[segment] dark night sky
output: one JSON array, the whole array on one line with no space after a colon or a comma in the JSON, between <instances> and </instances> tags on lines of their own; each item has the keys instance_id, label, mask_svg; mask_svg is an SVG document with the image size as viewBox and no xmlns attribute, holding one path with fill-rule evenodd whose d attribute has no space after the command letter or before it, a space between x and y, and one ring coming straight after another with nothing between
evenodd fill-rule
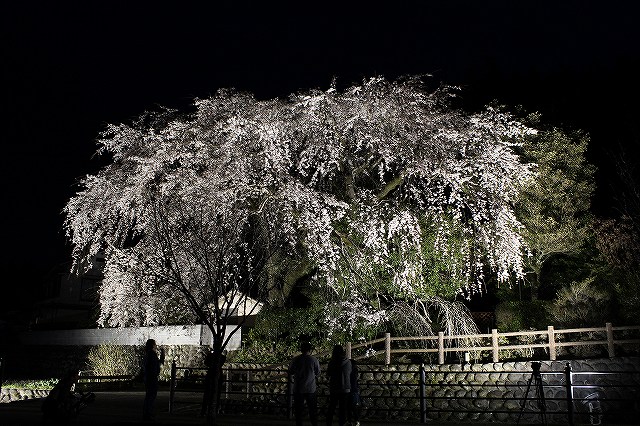
<instances>
[{"instance_id":1,"label":"dark night sky","mask_svg":"<svg viewBox=\"0 0 640 426\"><path fill-rule=\"evenodd\" d=\"M423 1L404 6L391 2L347 8L319 1L316 6L266 6L238 0L230 6L203 7L176 1L174 7L158 6L164 2L90 2L71 6L61 2L25 2L1 8L3 138L2 277L0 307L22 307L47 270L69 258L70 250L63 237L61 210L79 178L99 168L100 161L92 158L97 134L106 122L125 122L158 105L187 108L195 97L204 97L225 86L253 92L260 98L283 97L299 89L327 88L335 75L343 86L377 74L392 79L405 74L431 73L435 80L462 86L465 105L473 108L494 101L542 112L545 122L590 131L593 143L588 156L599 168L596 213L615 214L615 174L608 157L621 145L632 154L639 135L640 16L630 2L557 1L548 3L537 1Z\"/></svg>"}]
</instances>

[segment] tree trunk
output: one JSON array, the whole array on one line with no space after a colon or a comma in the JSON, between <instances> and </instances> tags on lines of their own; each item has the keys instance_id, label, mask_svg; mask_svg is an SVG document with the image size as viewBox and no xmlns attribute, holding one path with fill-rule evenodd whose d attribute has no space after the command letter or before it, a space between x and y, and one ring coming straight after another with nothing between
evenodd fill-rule
<instances>
[{"instance_id":1,"label":"tree trunk","mask_svg":"<svg viewBox=\"0 0 640 426\"><path fill-rule=\"evenodd\" d=\"M541 267L535 264L532 268L531 278L530 282L531 290L531 301L538 301L539 280L541 269Z\"/></svg>"},{"instance_id":2,"label":"tree trunk","mask_svg":"<svg viewBox=\"0 0 640 426\"><path fill-rule=\"evenodd\" d=\"M210 426L216 425L220 407L222 376L222 369L223 359L220 348L216 348L214 353L213 370L212 379L209 384L210 388L210 392L208 392L207 411L207 419L206 424Z\"/></svg>"}]
</instances>

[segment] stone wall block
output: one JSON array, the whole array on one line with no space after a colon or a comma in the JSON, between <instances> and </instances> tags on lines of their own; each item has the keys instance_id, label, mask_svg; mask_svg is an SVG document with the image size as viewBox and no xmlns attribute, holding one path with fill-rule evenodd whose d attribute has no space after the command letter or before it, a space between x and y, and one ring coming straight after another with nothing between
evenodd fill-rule
<instances>
[{"instance_id":1,"label":"stone wall block","mask_svg":"<svg viewBox=\"0 0 640 426\"><path fill-rule=\"evenodd\" d=\"M640 371L640 360L637 359L633 360L625 359L623 360L618 360L622 366L622 369L626 371Z\"/></svg>"},{"instance_id":2,"label":"stone wall block","mask_svg":"<svg viewBox=\"0 0 640 426\"><path fill-rule=\"evenodd\" d=\"M419 397L419 392L418 392L415 390L407 389L409 390L405 390L401 391L400 396L403 398L415 398Z\"/></svg>"},{"instance_id":3,"label":"stone wall block","mask_svg":"<svg viewBox=\"0 0 640 426\"><path fill-rule=\"evenodd\" d=\"M490 411L503 410L504 408L504 401L501 399L493 399L496 397L489 397L492 399L488 399L489 412Z\"/></svg>"},{"instance_id":4,"label":"stone wall block","mask_svg":"<svg viewBox=\"0 0 640 426\"><path fill-rule=\"evenodd\" d=\"M382 372L375 372L374 374L374 378L376 381L384 383L386 378L386 374Z\"/></svg>"},{"instance_id":5,"label":"stone wall block","mask_svg":"<svg viewBox=\"0 0 640 426\"><path fill-rule=\"evenodd\" d=\"M503 390L494 388L487 393L487 397L491 398L502 399L504 395L504 394Z\"/></svg>"},{"instance_id":6,"label":"stone wall block","mask_svg":"<svg viewBox=\"0 0 640 426\"><path fill-rule=\"evenodd\" d=\"M473 406L480 409L485 410L487 410L489 406L488 400L486 398L486 394L481 396L480 392L476 395L476 399L473 400Z\"/></svg>"},{"instance_id":7,"label":"stone wall block","mask_svg":"<svg viewBox=\"0 0 640 426\"><path fill-rule=\"evenodd\" d=\"M506 372L501 372L499 375L498 381L502 383L507 383L511 374L512 373Z\"/></svg>"},{"instance_id":8,"label":"stone wall block","mask_svg":"<svg viewBox=\"0 0 640 426\"><path fill-rule=\"evenodd\" d=\"M369 395L369 396L376 397L380 397L383 395L384 391L380 388L374 388L372 387L370 392Z\"/></svg>"},{"instance_id":9,"label":"stone wall block","mask_svg":"<svg viewBox=\"0 0 640 426\"><path fill-rule=\"evenodd\" d=\"M400 376L400 380L405 383L412 382L418 382L418 378L416 374L412 372L413 373L402 373Z\"/></svg>"},{"instance_id":10,"label":"stone wall block","mask_svg":"<svg viewBox=\"0 0 640 426\"><path fill-rule=\"evenodd\" d=\"M484 413L480 413L480 417L479 415L478 420L480 422L494 422L493 413L487 412Z\"/></svg>"},{"instance_id":11,"label":"stone wall block","mask_svg":"<svg viewBox=\"0 0 640 426\"><path fill-rule=\"evenodd\" d=\"M479 421L482 414L483 413L470 413L466 416L467 418L467 419L473 422L475 422Z\"/></svg>"},{"instance_id":12,"label":"stone wall block","mask_svg":"<svg viewBox=\"0 0 640 426\"><path fill-rule=\"evenodd\" d=\"M455 421L460 421L465 420L466 416L466 413L460 412L455 412L453 413L452 414L451 419Z\"/></svg>"},{"instance_id":13,"label":"stone wall block","mask_svg":"<svg viewBox=\"0 0 640 426\"><path fill-rule=\"evenodd\" d=\"M486 398L490 390L490 388L488 387L482 387L478 390L477 394L479 398Z\"/></svg>"},{"instance_id":14,"label":"stone wall block","mask_svg":"<svg viewBox=\"0 0 640 426\"><path fill-rule=\"evenodd\" d=\"M447 421L451 418L452 414L451 412L440 412L438 418L438 419L442 419L443 421Z\"/></svg>"},{"instance_id":15,"label":"stone wall block","mask_svg":"<svg viewBox=\"0 0 640 426\"><path fill-rule=\"evenodd\" d=\"M512 399L508 399L504 401L504 406L505 410L510 410L515 411L520 409L520 404L521 400L519 398L518 400Z\"/></svg>"},{"instance_id":16,"label":"stone wall block","mask_svg":"<svg viewBox=\"0 0 640 426\"><path fill-rule=\"evenodd\" d=\"M365 372L367 373L360 373L360 376L361 380L366 381L372 381L374 378L374 374L370 372Z\"/></svg>"},{"instance_id":17,"label":"stone wall block","mask_svg":"<svg viewBox=\"0 0 640 426\"><path fill-rule=\"evenodd\" d=\"M529 371L531 370L531 366L526 362L518 361L514 363L514 370L517 371Z\"/></svg>"},{"instance_id":18,"label":"stone wall block","mask_svg":"<svg viewBox=\"0 0 640 426\"><path fill-rule=\"evenodd\" d=\"M441 387L439 387L433 392L433 396L437 398L441 398L446 396L445 391L445 389Z\"/></svg>"},{"instance_id":19,"label":"stone wall block","mask_svg":"<svg viewBox=\"0 0 640 426\"><path fill-rule=\"evenodd\" d=\"M433 379L436 383L440 383L445 381L445 379L446 375L443 373L435 373L437 374L433 375Z\"/></svg>"},{"instance_id":20,"label":"stone wall block","mask_svg":"<svg viewBox=\"0 0 640 426\"><path fill-rule=\"evenodd\" d=\"M557 411L560 409L559 406L558 402L554 400L549 400L548 398L545 402L547 411L550 412Z\"/></svg>"},{"instance_id":21,"label":"stone wall block","mask_svg":"<svg viewBox=\"0 0 640 426\"><path fill-rule=\"evenodd\" d=\"M467 392L463 390L460 390L456 392L456 401L462 409L466 410L470 410L473 409L473 401L472 399L468 399L471 395Z\"/></svg>"},{"instance_id":22,"label":"stone wall block","mask_svg":"<svg viewBox=\"0 0 640 426\"><path fill-rule=\"evenodd\" d=\"M546 375L542 376L542 380L544 384L556 386L560 386L564 384L565 383L564 379L564 375L559 374L556 374L552 375Z\"/></svg>"},{"instance_id":23,"label":"stone wall block","mask_svg":"<svg viewBox=\"0 0 640 426\"><path fill-rule=\"evenodd\" d=\"M495 419L500 422L506 422L509 418L509 417L508 413L501 412L497 412L496 414L495 412Z\"/></svg>"},{"instance_id":24,"label":"stone wall block","mask_svg":"<svg viewBox=\"0 0 640 426\"><path fill-rule=\"evenodd\" d=\"M22 399L21 396L20 390L18 389L9 389L10 400L14 401Z\"/></svg>"},{"instance_id":25,"label":"stone wall block","mask_svg":"<svg viewBox=\"0 0 640 426\"><path fill-rule=\"evenodd\" d=\"M571 362L573 371L584 371L597 370L596 364L590 360L586 360L579 362L573 361Z\"/></svg>"},{"instance_id":26,"label":"stone wall block","mask_svg":"<svg viewBox=\"0 0 640 426\"><path fill-rule=\"evenodd\" d=\"M489 363L483 363L485 364L481 364L481 371L486 372L490 372L494 371L493 368L493 364Z\"/></svg>"},{"instance_id":27,"label":"stone wall block","mask_svg":"<svg viewBox=\"0 0 640 426\"><path fill-rule=\"evenodd\" d=\"M504 379L500 379L502 380L506 383L510 383L518 380L521 376L521 374L517 372L507 372L509 373L504 373L506 374Z\"/></svg>"},{"instance_id":28,"label":"stone wall block","mask_svg":"<svg viewBox=\"0 0 640 426\"><path fill-rule=\"evenodd\" d=\"M502 371L508 372L512 371L516 371L516 363L514 362L504 362L502 366Z\"/></svg>"},{"instance_id":29,"label":"stone wall block","mask_svg":"<svg viewBox=\"0 0 640 426\"><path fill-rule=\"evenodd\" d=\"M485 372L481 373L476 373L475 376L475 382L481 384L489 381L489 373Z\"/></svg>"},{"instance_id":30,"label":"stone wall block","mask_svg":"<svg viewBox=\"0 0 640 426\"><path fill-rule=\"evenodd\" d=\"M392 398L386 398L382 401L384 401L384 408L391 410L392 409L397 408L396 405L396 400Z\"/></svg>"}]
</instances>

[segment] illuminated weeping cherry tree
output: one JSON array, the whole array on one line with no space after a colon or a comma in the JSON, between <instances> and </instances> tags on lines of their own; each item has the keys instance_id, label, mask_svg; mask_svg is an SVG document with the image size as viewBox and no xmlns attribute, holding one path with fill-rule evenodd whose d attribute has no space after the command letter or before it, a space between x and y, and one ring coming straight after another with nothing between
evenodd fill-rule
<instances>
[{"instance_id":1,"label":"illuminated weeping cherry tree","mask_svg":"<svg viewBox=\"0 0 640 426\"><path fill-rule=\"evenodd\" d=\"M327 294L326 319L330 330L342 330L349 334L359 324L370 325L391 320L395 327L414 334L433 334L433 325L450 334L474 334L476 329L463 305L450 301L459 293L470 294L480 291L487 270L503 282L513 275L521 279L523 246L519 232L521 227L511 208L520 188L532 176L529 166L521 163L513 150L525 134L534 132L499 111L489 108L480 114L468 115L448 108L448 99L454 89L444 88L433 93L423 92L417 79L395 84L375 79L339 94L331 89L325 93L317 92L296 97L294 124L299 134L294 140L296 172L307 187L332 194L346 205L332 210L339 213L339 220L332 222L327 244L321 244L323 255L315 256L316 276Z\"/></svg>"},{"instance_id":2,"label":"illuminated weeping cherry tree","mask_svg":"<svg viewBox=\"0 0 640 426\"><path fill-rule=\"evenodd\" d=\"M345 328L402 318L410 329L423 330L436 320L429 316L435 306L447 331L455 329L461 310L447 301L457 294L479 292L486 272L502 281L522 275L523 246L512 205L522 184L532 176L528 165L522 164L513 150L525 134L533 132L504 113L491 107L475 115L451 109L447 101L456 91L447 87L428 93L417 78L390 83L378 77L340 93L334 88L295 95L286 100L257 101L250 95L226 91L196 103L197 111L189 116L170 111L146 115L132 125L110 125L100 138L100 153L113 155L112 163L83 182L84 188L65 206L65 227L72 242L75 263L79 268L100 250L106 253L105 277L100 292L101 324L112 326L162 323L178 311L210 326L220 350L230 338L224 326L235 305L246 303L247 297L271 303L286 295L296 279L306 274L325 296L328 327Z\"/></svg>"}]
</instances>

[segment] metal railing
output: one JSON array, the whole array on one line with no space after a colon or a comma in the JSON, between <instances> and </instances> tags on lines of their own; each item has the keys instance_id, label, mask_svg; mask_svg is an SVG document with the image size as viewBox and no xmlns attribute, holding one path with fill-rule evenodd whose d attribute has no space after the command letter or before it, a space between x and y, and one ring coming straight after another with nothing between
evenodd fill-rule
<instances>
[{"instance_id":1,"label":"metal railing","mask_svg":"<svg viewBox=\"0 0 640 426\"><path fill-rule=\"evenodd\" d=\"M125 389L133 387L134 377L133 375L96 375L91 371L80 371L78 381L75 387L76 390L102 390Z\"/></svg>"},{"instance_id":2,"label":"metal railing","mask_svg":"<svg viewBox=\"0 0 640 426\"><path fill-rule=\"evenodd\" d=\"M230 367L223 367L221 397L227 410L231 408L241 411L247 410L252 411L259 410L273 412L281 411L285 413L290 403L287 399L288 374L284 366L273 366L257 370L253 368ZM169 413L173 412L176 404L196 404L201 403L203 393L205 389L205 377L207 368L180 367L173 361L171 367L169 406ZM180 400L180 395L186 396ZM275 391L276 387L283 388Z\"/></svg>"},{"instance_id":3,"label":"metal railing","mask_svg":"<svg viewBox=\"0 0 640 426\"><path fill-rule=\"evenodd\" d=\"M530 417L552 418L552 422L574 424L598 424L604 419L632 418L640 413L638 403L640 371L601 372L597 371L573 372L568 362L563 371L541 371L540 393L544 396L541 401L533 383L534 371L511 371L529 378L528 384L523 379L515 383L506 380L481 383L448 380L458 372L427 371L422 364L416 371L388 372L363 368L359 369L360 378L373 374L410 374L413 378L404 381L390 380L369 385L361 379L362 418L411 419L425 423L433 419L444 420L449 415L457 415L457 420L476 419L482 416L501 414L514 421L524 414ZM271 368L223 368L222 404L224 412L262 413L291 418L293 405L291 378L282 366ZM204 376L197 375L207 369L179 367L173 363L172 368L169 411L173 412L177 403L200 404L204 389ZM318 381L318 407L327 407L328 389L326 378L320 377Z\"/></svg>"}]
</instances>

